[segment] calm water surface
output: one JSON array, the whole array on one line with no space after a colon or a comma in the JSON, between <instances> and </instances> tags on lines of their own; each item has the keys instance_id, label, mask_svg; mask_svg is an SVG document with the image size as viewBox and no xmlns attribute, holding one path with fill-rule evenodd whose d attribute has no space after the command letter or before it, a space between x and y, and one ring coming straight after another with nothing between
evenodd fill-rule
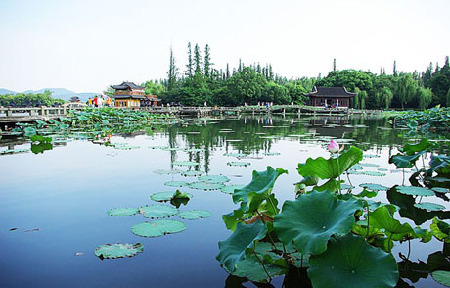
<instances>
[{"instance_id":1,"label":"calm water surface","mask_svg":"<svg viewBox=\"0 0 450 288\"><path fill-rule=\"evenodd\" d=\"M184 177L179 174L159 174L157 170L192 169L204 171L209 175L227 175L230 179L227 185L249 183L252 170L263 171L268 166L288 169L290 174L280 176L274 190L280 202L294 199L293 184L301 179L295 168L309 157L329 157L324 145L328 140L327 136L342 138L347 147L351 143L375 158L365 158L363 163L381 165L366 170L383 171L387 176L350 175L356 193L363 190L357 186L361 183L379 183L390 187L403 181L402 172L389 172L396 167L387 164L389 155L397 153L397 147L408 140L398 136L406 131L393 129L383 120L335 118L309 118L243 117L232 119L193 120L187 125L168 125L149 132L138 132L126 135L113 135L111 143L124 143L136 149L122 150L94 143L88 140L74 140L57 144L53 149L38 155L29 152L0 156L0 242L2 254L0 258L0 287L224 287L228 275L215 259L218 252L218 241L226 239L230 234L220 217L231 212L238 206L232 202L231 196L219 191L207 191L184 188L179 189L194 195L187 205L179 207L180 211L199 209L211 211L212 217L195 220L184 220L176 216L171 218L185 222L187 228L184 232L153 238L145 238L134 235L130 229L133 225L150 220L139 215L126 217L110 217L107 213L110 209L120 207L138 207L155 204L149 197L152 193L178 189L163 185L168 181L196 181L197 177ZM142 243L145 251L134 257L101 261L93 252L100 244L119 243ZM426 245L414 241L410 259L426 261L429 254L442 249L442 244L434 240ZM15 148L30 148L30 143L1 139L0 151ZM413 287L442 287L430 278L409 284ZM202 152L170 151L159 149L154 146L177 148L202 148ZM194 161L200 164L197 168L174 166L173 161ZM223 155L225 153L248 152L249 158L240 159ZM407 255L407 244L395 246L393 253L396 257L400 251ZM249 162L249 167L230 167L228 162ZM284 278L278 277L271 283L276 287L281 287ZM448 202L435 198L433 201L449 208ZM382 191L377 199L386 201ZM254 287L248 281L245 287Z\"/></svg>"}]
</instances>

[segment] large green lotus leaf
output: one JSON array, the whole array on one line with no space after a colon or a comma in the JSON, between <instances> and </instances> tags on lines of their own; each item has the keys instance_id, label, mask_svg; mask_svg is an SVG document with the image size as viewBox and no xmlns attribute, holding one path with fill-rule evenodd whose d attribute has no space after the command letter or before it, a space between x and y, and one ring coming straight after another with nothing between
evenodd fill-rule
<instances>
[{"instance_id":1,"label":"large green lotus leaf","mask_svg":"<svg viewBox=\"0 0 450 288\"><path fill-rule=\"evenodd\" d=\"M432 235L437 239L446 243L450 243L450 225L447 223L436 218L434 218L430 227Z\"/></svg>"},{"instance_id":2,"label":"large green lotus leaf","mask_svg":"<svg viewBox=\"0 0 450 288\"><path fill-rule=\"evenodd\" d=\"M139 236L148 237L156 237L164 235L169 234L180 232L186 229L186 225L180 221L168 219L160 219L162 220L157 220L150 222L143 222L135 225L131 227L131 232Z\"/></svg>"},{"instance_id":3,"label":"large green lotus leaf","mask_svg":"<svg viewBox=\"0 0 450 288\"><path fill-rule=\"evenodd\" d=\"M110 209L112 210L108 211L108 215L113 216L132 216L140 212L138 208L116 208L114 209Z\"/></svg>"},{"instance_id":4,"label":"large green lotus leaf","mask_svg":"<svg viewBox=\"0 0 450 288\"><path fill-rule=\"evenodd\" d=\"M237 263L244 259L246 249L252 247L255 240L259 240L265 237L267 233L267 228L263 222L258 220L251 224L238 223L235 230L231 236L226 240L219 242L219 249L220 251L216 258L227 270L231 272L235 271Z\"/></svg>"},{"instance_id":5,"label":"large green lotus leaf","mask_svg":"<svg viewBox=\"0 0 450 288\"><path fill-rule=\"evenodd\" d=\"M431 274L434 280L443 285L450 287L450 271L440 270L436 270L438 271L433 271Z\"/></svg>"},{"instance_id":6,"label":"large green lotus leaf","mask_svg":"<svg viewBox=\"0 0 450 288\"><path fill-rule=\"evenodd\" d=\"M414 155L415 153L423 151L433 147L433 144L428 141L428 139L424 138L423 138L420 143L414 144L407 144L401 149L399 149L400 151L405 153L407 155Z\"/></svg>"},{"instance_id":7,"label":"large green lotus leaf","mask_svg":"<svg viewBox=\"0 0 450 288\"><path fill-rule=\"evenodd\" d=\"M398 280L399 274L396 261L392 255L367 244L362 237L356 236L348 233L347 235L333 239L329 242L327 251L319 255L314 255L310 257L309 262L310 266L307 271L314 288L327 288L331 287L336 288L387 287L395 287Z\"/></svg>"},{"instance_id":8,"label":"large green lotus leaf","mask_svg":"<svg viewBox=\"0 0 450 288\"><path fill-rule=\"evenodd\" d=\"M144 248L140 243L133 244L124 244L107 244L97 247L94 254L102 260L105 259L112 259L128 257L133 257L138 253L143 252Z\"/></svg>"},{"instance_id":9,"label":"large green lotus leaf","mask_svg":"<svg viewBox=\"0 0 450 288\"><path fill-rule=\"evenodd\" d=\"M226 176L222 175L206 175L198 178L198 180L202 182L213 183L217 183L222 184L231 180Z\"/></svg>"},{"instance_id":10,"label":"large green lotus leaf","mask_svg":"<svg viewBox=\"0 0 450 288\"><path fill-rule=\"evenodd\" d=\"M393 164L398 168L409 168L413 167L415 163L420 157L422 155L426 153L426 151L421 152L414 155L409 155L411 156L399 154L395 155L390 158L389 159L389 164Z\"/></svg>"},{"instance_id":11,"label":"large green lotus leaf","mask_svg":"<svg viewBox=\"0 0 450 288\"><path fill-rule=\"evenodd\" d=\"M248 210L252 211L256 209L262 202L271 192L277 178L281 175L289 171L279 168L275 169L269 166L265 171L259 172L254 170L252 174L252 179L250 183L242 189L236 189L233 195L233 200L235 204L241 201L246 208L244 208L244 213Z\"/></svg>"},{"instance_id":12,"label":"large green lotus leaf","mask_svg":"<svg viewBox=\"0 0 450 288\"><path fill-rule=\"evenodd\" d=\"M172 216L179 214L179 210L171 206L165 205L150 205L148 206L140 207L139 209L139 213L143 216L149 218L160 218Z\"/></svg>"},{"instance_id":13,"label":"large green lotus leaf","mask_svg":"<svg viewBox=\"0 0 450 288\"><path fill-rule=\"evenodd\" d=\"M293 242L299 252L303 254L319 254L324 252L327 248L327 243L331 236L335 234L343 235L349 232L355 222L354 213L363 207L362 202L354 198L344 201L337 198L335 193L328 191L321 192L313 191L308 194L300 194L295 201L287 201L284 203L282 213L275 216L274 227L281 241L286 244Z\"/></svg>"},{"instance_id":14,"label":"large green lotus leaf","mask_svg":"<svg viewBox=\"0 0 450 288\"><path fill-rule=\"evenodd\" d=\"M386 206L382 206L375 210L374 212L370 213L369 217L370 225L376 228L383 229L387 232L391 234L399 234L404 235L414 233L414 231L411 226L407 223L402 224L397 220L393 218L390 212Z\"/></svg>"},{"instance_id":15,"label":"large green lotus leaf","mask_svg":"<svg viewBox=\"0 0 450 288\"><path fill-rule=\"evenodd\" d=\"M224 187L224 185L220 183L213 183L205 182L199 181L201 182L194 182L189 185L189 187L193 189L206 190L216 190L220 189Z\"/></svg>"},{"instance_id":16,"label":"large green lotus leaf","mask_svg":"<svg viewBox=\"0 0 450 288\"><path fill-rule=\"evenodd\" d=\"M403 194L415 196L433 196L436 194L431 190L423 187L411 186L397 186L396 189L399 192Z\"/></svg>"},{"instance_id":17,"label":"large green lotus leaf","mask_svg":"<svg viewBox=\"0 0 450 288\"><path fill-rule=\"evenodd\" d=\"M222 216L222 218L228 230L235 231L236 228L238 223L241 222L244 215L244 212L240 209L236 210L233 211L233 212Z\"/></svg>"},{"instance_id":18,"label":"large green lotus leaf","mask_svg":"<svg viewBox=\"0 0 450 288\"><path fill-rule=\"evenodd\" d=\"M262 263L258 262L262 259L257 259L255 255L247 255L244 260L241 261L236 264L236 270L232 274L236 276L242 277L246 277L248 280L256 282L267 282L268 279L272 277L285 274L288 268L281 266L275 264L265 263L263 268ZM269 273L269 275L266 274Z\"/></svg>"},{"instance_id":19,"label":"large green lotus leaf","mask_svg":"<svg viewBox=\"0 0 450 288\"><path fill-rule=\"evenodd\" d=\"M189 220L202 218L206 218L211 216L212 215L211 212L203 210L190 210L192 211L187 211L181 212L178 216L184 219L189 219Z\"/></svg>"},{"instance_id":20,"label":"large green lotus leaf","mask_svg":"<svg viewBox=\"0 0 450 288\"><path fill-rule=\"evenodd\" d=\"M344 152L337 158L331 158L327 160L321 157L315 159L309 158L305 164L299 164L297 169L300 175L304 177L310 176L314 175L322 179L336 178L340 175L345 171L362 160L363 151L358 148L352 146L349 150Z\"/></svg>"},{"instance_id":21,"label":"large green lotus leaf","mask_svg":"<svg viewBox=\"0 0 450 288\"><path fill-rule=\"evenodd\" d=\"M422 203L418 203L414 204L415 207L421 209L423 209L429 211L441 211L445 209L445 207L441 205L433 203L427 202L420 202Z\"/></svg>"},{"instance_id":22,"label":"large green lotus leaf","mask_svg":"<svg viewBox=\"0 0 450 288\"><path fill-rule=\"evenodd\" d=\"M189 177L197 177L201 176L206 172L193 170L191 171L186 171L181 173L182 176Z\"/></svg>"}]
</instances>

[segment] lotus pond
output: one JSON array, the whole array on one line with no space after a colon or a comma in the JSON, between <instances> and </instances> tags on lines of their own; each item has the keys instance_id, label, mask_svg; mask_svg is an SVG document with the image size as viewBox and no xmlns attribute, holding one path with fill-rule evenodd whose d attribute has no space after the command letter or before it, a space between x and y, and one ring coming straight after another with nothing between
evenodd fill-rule
<instances>
[{"instance_id":1,"label":"lotus pond","mask_svg":"<svg viewBox=\"0 0 450 288\"><path fill-rule=\"evenodd\" d=\"M356 274L367 288L373 286L373 272L387 280L378 287L391 287L394 280L398 287L446 287L449 269L449 218L448 179L439 174L428 175L421 167L440 169L448 162L449 136L442 133L426 135L429 140L404 126L394 127L385 119L321 117L241 116L237 117L202 119L181 119L162 118L134 125L138 120L129 117L119 124L105 118L96 123L85 123L89 129L75 123L38 123L34 126L24 125L16 131L18 137L0 139L0 242L2 246L0 287L313 287L331 287L327 281L340 281L339 275ZM366 258L358 266L371 273L361 275L339 262L351 247L357 247ZM332 214L331 230L324 226L316 227L306 219L321 218L323 214ZM344 146L337 161L326 148L331 139ZM317 172L312 161L319 158L339 173ZM432 177L433 189L419 188L426 177ZM302 227L296 234L289 230L291 226ZM345 198L349 191L360 198ZM337 190L333 193L311 191L316 190ZM327 230L318 234L312 230ZM245 222L235 220L246 217Z\"/></svg>"}]
</instances>

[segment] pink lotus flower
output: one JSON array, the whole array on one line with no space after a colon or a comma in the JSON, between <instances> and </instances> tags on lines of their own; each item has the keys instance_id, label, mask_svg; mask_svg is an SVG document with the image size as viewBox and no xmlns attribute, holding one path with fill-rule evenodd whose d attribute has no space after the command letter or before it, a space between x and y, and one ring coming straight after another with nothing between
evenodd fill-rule
<instances>
[{"instance_id":1,"label":"pink lotus flower","mask_svg":"<svg viewBox=\"0 0 450 288\"><path fill-rule=\"evenodd\" d=\"M334 154L338 152L339 152L339 146L337 142L333 140L331 140L329 145L327 147L329 152L333 153Z\"/></svg>"}]
</instances>

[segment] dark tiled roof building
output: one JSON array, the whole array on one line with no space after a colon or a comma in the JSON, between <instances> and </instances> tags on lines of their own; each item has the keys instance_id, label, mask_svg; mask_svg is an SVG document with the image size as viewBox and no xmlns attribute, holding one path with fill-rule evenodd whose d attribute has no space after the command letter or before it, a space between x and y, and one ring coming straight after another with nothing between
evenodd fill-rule
<instances>
[{"instance_id":1,"label":"dark tiled roof building","mask_svg":"<svg viewBox=\"0 0 450 288\"><path fill-rule=\"evenodd\" d=\"M313 91L306 94L306 96L309 96L309 105L314 106L331 107L335 107L348 108L350 103L350 98L354 97L357 94L346 91L345 87L318 87L314 86Z\"/></svg>"}]
</instances>

